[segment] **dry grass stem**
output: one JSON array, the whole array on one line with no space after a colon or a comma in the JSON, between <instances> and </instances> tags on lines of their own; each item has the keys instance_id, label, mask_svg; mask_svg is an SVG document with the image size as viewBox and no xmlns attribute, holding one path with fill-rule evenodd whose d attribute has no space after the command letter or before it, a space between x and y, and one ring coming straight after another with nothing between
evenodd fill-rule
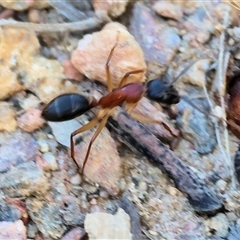
<instances>
[{"instance_id":1,"label":"dry grass stem","mask_svg":"<svg viewBox=\"0 0 240 240\"><path fill-rule=\"evenodd\" d=\"M227 126L226 121L226 115L225 102L224 98L226 93L226 73L229 60L230 56L229 52L224 55L224 51L225 33L225 29L227 29L229 21L229 11L226 11L224 17L223 26L224 24L224 30L221 35L220 37L219 56L219 61L217 75L219 84L221 87L218 92L219 94L221 107L224 111L223 112L223 116L222 123L224 132L225 146L226 156L227 154L226 162L228 165L230 170L231 180L231 190L235 189L236 185L234 175L234 167L231 160L229 142L229 138Z\"/></svg>"},{"instance_id":2,"label":"dry grass stem","mask_svg":"<svg viewBox=\"0 0 240 240\"><path fill-rule=\"evenodd\" d=\"M234 168L231 160L229 144L229 138L227 126L226 121L226 115L225 102L224 98L226 93L226 73L229 60L230 56L230 53L228 52L224 55L225 31L228 27L229 19L229 11L226 10L223 21L223 25L224 29L220 35L219 48L218 64L216 74L213 85L213 87L212 91L217 93L219 97L220 101L220 105L223 111L222 122L223 130L225 145L225 149L223 149L221 140L220 136L219 127L217 121L215 123L215 131L218 143L218 145L222 152L225 158L225 160L228 165L230 171L231 181L231 190L235 189L236 184L235 183L234 172Z\"/></svg>"}]
</instances>

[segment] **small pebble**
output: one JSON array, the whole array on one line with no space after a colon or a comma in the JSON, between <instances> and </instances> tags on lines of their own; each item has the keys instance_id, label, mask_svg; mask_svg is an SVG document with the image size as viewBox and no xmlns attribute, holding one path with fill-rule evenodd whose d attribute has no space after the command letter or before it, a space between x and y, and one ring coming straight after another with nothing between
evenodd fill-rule
<instances>
[{"instance_id":1,"label":"small pebble","mask_svg":"<svg viewBox=\"0 0 240 240\"><path fill-rule=\"evenodd\" d=\"M87 233L88 233L89 239L123 239L128 240L132 239L131 228L130 217L123 209L119 208L116 214L114 215L106 213L99 212L88 214L87 214L84 222L84 226Z\"/></svg>"},{"instance_id":2,"label":"small pebble","mask_svg":"<svg viewBox=\"0 0 240 240\"><path fill-rule=\"evenodd\" d=\"M47 136L49 139L53 139L55 137L51 134L47 134Z\"/></svg>"},{"instance_id":3,"label":"small pebble","mask_svg":"<svg viewBox=\"0 0 240 240\"><path fill-rule=\"evenodd\" d=\"M222 119L224 115L224 111L223 110L220 106L216 106L214 109L214 114L217 118Z\"/></svg>"},{"instance_id":4,"label":"small pebble","mask_svg":"<svg viewBox=\"0 0 240 240\"><path fill-rule=\"evenodd\" d=\"M171 185L168 189L169 194L172 196L176 196L178 191L177 190L175 187L171 187Z\"/></svg>"},{"instance_id":5,"label":"small pebble","mask_svg":"<svg viewBox=\"0 0 240 240\"><path fill-rule=\"evenodd\" d=\"M30 22L36 23L40 23L40 17L39 10L35 9L29 9L28 16Z\"/></svg>"},{"instance_id":6,"label":"small pebble","mask_svg":"<svg viewBox=\"0 0 240 240\"><path fill-rule=\"evenodd\" d=\"M78 174L77 174L72 177L71 178L70 182L74 185L80 185L82 181L81 176Z\"/></svg>"},{"instance_id":7,"label":"small pebble","mask_svg":"<svg viewBox=\"0 0 240 240\"><path fill-rule=\"evenodd\" d=\"M43 158L46 162L49 170L50 170L54 171L58 169L58 165L55 157L52 153L48 152L45 152L42 156Z\"/></svg>"},{"instance_id":8,"label":"small pebble","mask_svg":"<svg viewBox=\"0 0 240 240\"><path fill-rule=\"evenodd\" d=\"M97 204L97 201L94 197L90 202L90 204L95 205Z\"/></svg>"},{"instance_id":9,"label":"small pebble","mask_svg":"<svg viewBox=\"0 0 240 240\"><path fill-rule=\"evenodd\" d=\"M80 81L82 81L84 77L73 65L70 59L67 59L62 61L62 65L64 69L64 73L66 78L73 80Z\"/></svg>"},{"instance_id":10,"label":"small pebble","mask_svg":"<svg viewBox=\"0 0 240 240\"><path fill-rule=\"evenodd\" d=\"M235 27L232 29L228 29L228 32L231 37L232 35L232 37L236 42L240 42L240 27Z\"/></svg>"},{"instance_id":11,"label":"small pebble","mask_svg":"<svg viewBox=\"0 0 240 240\"><path fill-rule=\"evenodd\" d=\"M236 223L236 225L240 226L240 218L239 218Z\"/></svg>"},{"instance_id":12,"label":"small pebble","mask_svg":"<svg viewBox=\"0 0 240 240\"><path fill-rule=\"evenodd\" d=\"M42 111L37 109L32 108L32 109L27 110L27 112L26 112L19 117L17 121L18 121L18 126L22 129L27 132L32 132L40 128L44 125L45 121L44 120L41 116Z\"/></svg>"},{"instance_id":13,"label":"small pebble","mask_svg":"<svg viewBox=\"0 0 240 240\"><path fill-rule=\"evenodd\" d=\"M238 207L236 203L229 197L228 196L225 200L225 208L229 211L233 211Z\"/></svg>"},{"instance_id":14,"label":"small pebble","mask_svg":"<svg viewBox=\"0 0 240 240\"><path fill-rule=\"evenodd\" d=\"M164 17L171 18L176 20L180 20L182 18L183 14L181 7L175 4L165 1L157 1L153 6L153 10L160 15Z\"/></svg>"},{"instance_id":15,"label":"small pebble","mask_svg":"<svg viewBox=\"0 0 240 240\"><path fill-rule=\"evenodd\" d=\"M209 228L215 230L215 235L219 237L225 238L228 234L229 222L225 214L221 213L218 213L217 215L213 217L208 221L206 221L208 225Z\"/></svg>"},{"instance_id":16,"label":"small pebble","mask_svg":"<svg viewBox=\"0 0 240 240\"><path fill-rule=\"evenodd\" d=\"M100 0L93 0L93 6L95 11L107 11L107 13L113 17L117 17L124 13L124 12L129 1L130 0L123 0L119 1L113 0L104 1Z\"/></svg>"},{"instance_id":17,"label":"small pebble","mask_svg":"<svg viewBox=\"0 0 240 240\"><path fill-rule=\"evenodd\" d=\"M186 48L184 47L179 47L179 51L183 53L184 52L186 51Z\"/></svg>"},{"instance_id":18,"label":"small pebble","mask_svg":"<svg viewBox=\"0 0 240 240\"><path fill-rule=\"evenodd\" d=\"M216 182L216 187L221 191L225 191L227 186L227 182L221 179Z\"/></svg>"},{"instance_id":19,"label":"small pebble","mask_svg":"<svg viewBox=\"0 0 240 240\"><path fill-rule=\"evenodd\" d=\"M0 122L0 131L6 131L10 132L15 131L16 127L17 127L17 123L15 117L15 113L11 107L10 104L4 101L1 101L0 104L0 117L1 115ZM1 91L4 91L2 88Z\"/></svg>"},{"instance_id":20,"label":"small pebble","mask_svg":"<svg viewBox=\"0 0 240 240\"><path fill-rule=\"evenodd\" d=\"M67 193L67 189L65 185L63 184L65 183L61 183L57 185L59 186L56 187L56 191L60 194L63 195L67 195L68 191Z\"/></svg>"},{"instance_id":21,"label":"small pebble","mask_svg":"<svg viewBox=\"0 0 240 240\"><path fill-rule=\"evenodd\" d=\"M38 229L35 223L34 222L30 222L27 226L27 236L30 238L34 238L38 232Z\"/></svg>"},{"instance_id":22,"label":"small pebble","mask_svg":"<svg viewBox=\"0 0 240 240\"><path fill-rule=\"evenodd\" d=\"M26 228L21 220L19 220L15 222L4 222L6 221L0 222L0 239L3 240L4 240L22 239L22 240L26 239Z\"/></svg>"},{"instance_id":23,"label":"small pebble","mask_svg":"<svg viewBox=\"0 0 240 240\"><path fill-rule=\"evenodd\" d=\"M150 198L148 202L148 206L153 209L157 209L159 207L157 206L163 202L157 198Z\"/></svg>"},{"instance_id":24,"label":"small pebble","mask_svg":"<svg viewBox=\"0 0 240 240\"><path fill-rule=\"evenodd\" d=\"M159 234L155 231L151 230L147 231L153 236L157 236Z\"/></svg>"},{"instance_id":25,"label":"small pebble","mask_svg":"<svg viewBox=\"0 0 240 240\"><path fill-rule=\"evenodd\" d=\"M234 191L233 195L234 195L235 198L239 198L240 197L240 193L238 191Z\"/></svg>"},{"instance_id":26,"label":"small pebble","mask_svg":"<svg viewBox=\"0 0 240 240\"><path fill-rule=\"evenodd\" d=\"M138 189L141 191L147 191L147 187L148 187L147 183L143 181L142 180L139 184Z\"/></svg>"},{"instance_id":27,"label":"small pebble","mask_svg":"<svg viewBox=\"0 0 240 240\"><path fill-rule=\"evenodd\" d=\"M104 212L102 208L103 207L101 207L98 205L93 205L90 207L90 211L91 213L100 212Z\"/></svg>"},{"instance_id":28,"label":"small pebble","mask_svg":"<svg viewBox=\"0 0 240 240\"><path fill-rule=\"evenodd\" d=\"M100 194L100 197L104 199L108 199L109 195L107 191L101 190L99 196Z\"/></svg>"},{"instance_id":29,"label":"small pebble","mask_svg":"<svg viewBox=\"0 0 240 240\"><path fill-rule=\"evenodd\" d=\"M42 139L39 139L38 142L38 144L40 148L39 150L43 153L48 152L49 151L49 147L46 141Z\"/></svg>"},{"instance_id":30,"label":"small pebble","mask_svg":"<svg viewBox=\"0 0 240 240\"><path fill-rule=\"evenodd\" d=\"M142 192L138 193L138 198L144 201L145 200L146 200L148 193L145 191L140 191Z\"/></svg>"},{"instance_id":31,"label":"small pebble","mask_svg":"<svg viewBox=\"0 0 240 240\"><path fill-rule=\"evenodd\" d=\"M237 220L238 219L237 215L233 212L227 212L226 215L229 221L232 222Z\"/></svg>"},{"instance_id":32,"label":"small pebble","mask_svg":"<svg viewBox=\"0 0 240 240\"><path fill-rule=\"evenodd\" d=\"M234 57L239 60L240 58L240 51L238 50L234 53Z\"/></svg>"},{"instance_id":33,"label":"small pebble","mask_svg":"<svg viewBox=\"0 0 240 240\"><path fill-rule=\"evenodd\" d=\"M25 109L26 113L28 110L33 109L37 109L39 107L40 103L40 102L39 98L33 95L29 95L31 96L27 96L27 99L25 95L23 98L22 100L21 98L21 105L24 111Z\"/></svg>"},{"instance_id":34,"label":"small pebble","mask_svg":"<svg viewBox=\"0 0 240 240\"><path fill-rule=\"evenodd\" d=\"M120 180L119 187L121 191L124 191L126 188L126 183L125 179L121 178Z\"/></svg>"},{"instance_id":35,"label":"small pebble","mask_svg":"<svg viewBox=\"0 0 240 240\"><path fill-rule=\"evenodd\" d=\"M228 44L231 46L233 46L235 43L234 39L230 38L228 41Z\"/></svg>"},{"instance_id":36,"label":"small pebble","mask_svg":"<svg viewBox=\"0 0 240 240\"><path fill-rule=\"evenodd\" d=\"M182 208L181 204L178 202L173 202L172 205L173 208L178 211Z\"/></svg>"},{"instance_id":37,"label":"small pebble","mask_svg":"<svg viewBox=\"0 0 240 240\"><path fill-rule=\"evenodd\" d=\"M96 186L88 184L84 184L86 185L83 185L84 191L88 193L92 193L90 194L96 193L98 188Z\"/></svg>"},{"instance_id":38,"label":"small pebble","mask_svg":"<svg viewBox=\"0 0 240 240\"><path fill-rule=\"evenodd\" d=\"M204 60L200 60L191 66L189 70L183 75L181 79L185 82L190 84L200 86L198 87L203 87L206 81L206 72L208 71L210 64L208 59L202 59Z\"/></svg>"},{"instance_id":39,"label":"small pebble","mask_svg":"<svg viewBox=\"0 0 240 240\"><path fill-rule=\"evenodd\" d=\"M66 233L61 239L62 240L77 240L82 239L83 236L84 238L85 233L84 229L80 227L76 227L78 228L75 228Z\"/></svg>"}]
</instances>

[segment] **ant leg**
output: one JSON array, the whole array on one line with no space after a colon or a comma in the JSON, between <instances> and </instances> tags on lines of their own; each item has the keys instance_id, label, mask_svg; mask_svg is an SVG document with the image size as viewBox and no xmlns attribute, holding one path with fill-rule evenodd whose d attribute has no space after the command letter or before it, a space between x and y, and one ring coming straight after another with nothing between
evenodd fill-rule
<instances>
[{"instance_id":1,"label":"ant leg","mask_svg":"<svg viewBox=\"0 0 240 240\"><path fill-rule=\"evenodd\" d=\"M153 123L162 124L164 127L166 129L174 136L178 137L179 135L178 131L175 131L177 130L171 128L166 122L160 120L152 119L149 118L139 114L132 112L132 110L136 107L137 103L128 103L125 105L125 109L128 114L133 118L141 122L146 123Z\"/></svg>"},{"instance_id":2,"label":"ant leg","mask_svg":"<svg viewBox=\"0 0 240 240\"><path fill-rule=\"evenodd\" d=\"M78 129L71 134L70 141L71 157L78 168L79 168L79 166L74 156L74 141L73 137L77 135L78 134L91 129L92 128L99 122L99 118L97 117L96 117L88 123L82 127Z\"/></svg>"},{"instance_id":3,"label":"ant leg","mask_svg":"<svg viewBox=\"0 0 240 240\"><path fill-rule=\"evenodd\" d=\"M112 111L112 108L103 118L103 119L98 127L91 140L89 144L85 158L83 164L81 172L82 177L83 176L86 163L87 163L88 158L91 148L92 145L95 140L99 134L106 124L109 117Z\"/></svg>"},{"instance_id":4,"label":"ant leg","mask_svg":"<svg viewBox=\"0 0 240 240\"><path fill-rule=\"evenodd\" d=\"M112 48L108 57L107 61L105 65L106 72L107 82L108 92L112 92L113 89L111 77L109 67L109 63L112 57L114 50L116 47L118 43L119 36L119 32L118 30L116 42L114 46Z\"/></svg>"},{"instance_id":5,"label":"ant leg","mask_svg":"<svg viewBox=\"0 0 240 240\"><path fill-rule=\"evenodd\" d=\"M132 74L142 73L146 70L142 69L140 70L136 70L128 72L127 72L121 80L119 84L119 87L121 87L125 85L127 80L128 76Z\"/></svg>"}]
</instances>

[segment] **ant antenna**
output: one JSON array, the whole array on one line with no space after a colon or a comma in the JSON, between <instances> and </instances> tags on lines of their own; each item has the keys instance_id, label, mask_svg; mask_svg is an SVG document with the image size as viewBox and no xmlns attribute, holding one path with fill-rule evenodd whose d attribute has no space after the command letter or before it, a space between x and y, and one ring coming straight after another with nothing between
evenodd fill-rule
<instances>
[{"instance_id":1,"label":"ant antenna","mask_svg":"<svg viewBox=\"0 0 240 240\"><path fill-rule=\"evenodd\" d=\"M186 68L182 70L178 76L170 83L172 85L173 84L180 78L185 74L186 74L189 69L197 62L201 60L208 59L210 58L199 58L199 59L192 61Z\"/></svg>"}]
</instances>

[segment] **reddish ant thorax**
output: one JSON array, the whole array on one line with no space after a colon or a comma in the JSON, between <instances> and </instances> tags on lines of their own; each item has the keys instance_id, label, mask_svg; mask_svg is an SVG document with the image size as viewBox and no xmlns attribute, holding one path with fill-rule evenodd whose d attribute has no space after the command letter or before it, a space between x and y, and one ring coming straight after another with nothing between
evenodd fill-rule
<instances>
[{"instance_id":1,"label":"reddish ant thorax","mask_svg":"<svg viewBox=\"0 0 240 240\"><path fill-rule=\"evenodd\" d=\"M112 92L105 96L100 99L98 105L102 107L103 108L113 108L117 106L121 106L124 102L129 103L136 103L141 99L144 94L146 90L144 86L140 83L131 83L116 89Z\"/></svg>"}]
</instances>

